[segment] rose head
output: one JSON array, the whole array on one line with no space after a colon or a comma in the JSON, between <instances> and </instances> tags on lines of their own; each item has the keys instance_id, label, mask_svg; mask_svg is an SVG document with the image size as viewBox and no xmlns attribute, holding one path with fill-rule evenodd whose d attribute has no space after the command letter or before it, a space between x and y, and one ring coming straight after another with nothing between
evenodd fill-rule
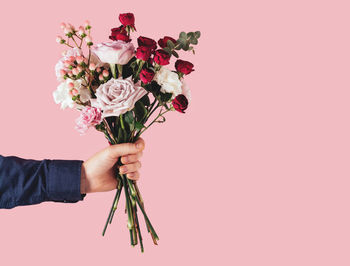
<instances>
[{"instance_id":1,"label":"rose head","mask_svg":"<svg viewBox=\"0 0 350 266\"><path fill-rule=\"evenodd\" d=\"M164 67L162 67L156 74L154 78L154 79L161 87L160 91L164 93L171 93L173 94L173 98L178 95L182 93L182 82L180 81L177 73L173 72L168 69Z\"/></svg>"},{"instance_id":2,"label":"rose head","mask_svg":"<svg viewBox=\"0 0 350 266\"><path fill-rule=\"evenodd\" d=\"M140 73L140 77L141 81L145 83L146 84L152 81L155 74L152 70L145 68L143 69L142 69Z\"/></svg>"},{"instance_id":3,"label":"rose head","mask_svg":"<svg viewBox=\"0 0 350 266\"><path fill-rule=\"evenodd\" d=\"M126 31L124 26L123 25L117 28L112 28L111 31L111 35L108 37L112 40L116 40L114 41L120 40L126 42L130 42L131 40L128 35Z\"/></svg>"},{"instance_id":4,"label":"rose head","mask_svg":"<svg viewBox=\"0 0 350 266\"><path fill-rule=\"evenodd\" d=\"M166 52L166 51L160 49L156 51L154 57L154 61L159 65L168 65L170 60L171 55Z\"/></svg>"},{"instance_id":5,"label":"rose head","mask_svg":"<svg viewBox=\"0 0 350 266\"><path fill-rule=\"evenodd\" d=\"M116 64L123 65L127 64L134 55L134 47L132 43L128 43L121 41L112 41L110 42L100 43L92 47L92 51L102 62L110 64Z\"/></svg>"},{"instance_id":6,"label":"rose head","mask_svg":"<svg viewBox=\"0 0 350 266\"><path fill-rule=\"evenodd\" d=\"M176 99L173 99L172 104L175 109L176 110L182 113L186 113L184 111L187 109L188 105L188 101L186 97L182 94L179 94L179 95L174 98Z\"/></svg>"},{"instance_id":7,"label":"rose head","mask_svg":"<svg viewBox=\"0 0 350 266\"><path fill-rule=\"evenodd\" d=\"M119 17L120 22L125 26L130 26L136 30L135 27L135 18L133 13L122 13L124 14L120 14Z\"/></svg>"},{"instance_id":8,"label":"rose head","mask_svg":"<svg viewBox=\"0 0 350 266\"><path fill-rule=\"evenodd\" d=\"M138 84L134 84L131 77L125 79L120 78L116 79L113 78L98 87L95 94L97 98L90 100L92 106L99 108L103 111L102 117L118 116L127 112L133 109L136 102L148 92Z\"/></svg>"},{"instance_id":9,"label":"rose head","mask_svg":"<svg viewBox=\"0 0 350 266\"><path fill-rule=\"evenodd\" d=\"M175 64L175 67L177 71L186 75L192 73L190 72L194 71L193 67L195 66L191 63L190 62L178 59Z\"/></svg>"},{"instance_id":10,"label":"rose head","mask_svg":"<svg viewBox=\"0 0 350 266\"><path fill-rule=\"evenodd\" d=\"M158 40L158 43L161 48L165 48L167 45L167 41L170 40L174 45L176 44L176 40L171 37L167 36L165 36L165 37Z\"/></svg>"},{"instance_id":11,"label":"rose head","mask_svg":"<svg viewBox=\"0 0 350 266\"><path fill-rule=\"evenodd\" d=\"M148 47L150 48L152 52L157 48L157 46L156 42L152 39L146 37L140 36L140 38L139 36L137 40L138 42L138 46L143 46Z\"/></svg>"},{"instance_id":12,"label":"rose head","mask_svg":"<svg viewBox=\"0 0 350 266\"><path fill-rule=\"evenodd\" d=\"M146 61L150 58L151 54L152 53L150 48L148 47L143 46L139 46L137 49L136 54L136 58L141 60Z\"/></svg>"}]
</instances>

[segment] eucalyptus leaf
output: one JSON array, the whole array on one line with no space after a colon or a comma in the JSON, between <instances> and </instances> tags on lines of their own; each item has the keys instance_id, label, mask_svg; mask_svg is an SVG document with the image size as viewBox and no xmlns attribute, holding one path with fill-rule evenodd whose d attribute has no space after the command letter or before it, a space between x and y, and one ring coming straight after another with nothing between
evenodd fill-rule
<instances>
[{"instance_id":1,"label":"eucalyptus leaf","mask_svg":"<svg viewBox=\"0 0 350 266\"><path fill-rule=\"evenodd\" d=\"M201 33L200 31L196 31L195 33L195 37L198 39L199 37L200 39Z\"/></svg>"},{"instance_id":2,"label":"eucalyptus leaf","mask_svg":"<svg viewBox=\"0 0 350 266\"><path fill-rule=\"evenodd\" d=\"M174 49L174 45L175 46L173 42L170 40L168 40L167 43L167 47L171 48L169 49Z\"/></svg>"},{"instance_id":3,"label":"eucalyptus leaf","mask_svg":"<svg viewBox=\"0 0 350 266\"><path fill-rule=\"evenodd\" d=\"M164 47L163 50L165 51L169 54L171 54L171 49L168 47Z\"/></svg>"},{"instance_id":4,"label":"eucalyptus leaf","mask_svg":"<svg viewBox=\"0 0 350 266\"><path fill-rule=\"evenodd\" d=\"M181 32L179 36L179 38L183 39L187 39L187 35L186 32Z\"/></svg>"},{"instance_id":5,"label":"eucalyptus leaf","mask_svg":"<svg viewBox=\"0 0 350 266\"><path fill-rule=\"evenodd\" d=\"M198 44L198 40L195 38L191 38L190 41L191 44L197 45Z\"/></svg>"},{"instance_id":6,"label":"eucalyptus leaf","mask_svg":"<svg viewBox=\"0 0 350 266\"><path fill-rule=\"evenodd\" d=\"M173 55L177 58L179 58L179 56L177 52L176 51L172 51L172 55Z\"/></svg>"}]
</instances>

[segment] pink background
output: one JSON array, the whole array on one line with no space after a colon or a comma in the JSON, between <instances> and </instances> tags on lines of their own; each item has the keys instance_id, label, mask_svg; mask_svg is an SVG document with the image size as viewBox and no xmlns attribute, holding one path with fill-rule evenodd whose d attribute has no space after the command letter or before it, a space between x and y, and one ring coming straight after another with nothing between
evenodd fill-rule
<instances>
[{"instance_id":1,"label":"pink background","mask_svg":"<svg viewBox=\"0 0 350 266\"><path fill-rule=\"evenodd\" d=\"M92 130L83 138L73 129L77 111L61 111L53 101L52 94L58 84L53 71L63 47L55 43L56 34L60 34L59 23L65 21L78 25L88 18L92 22L94 41L107 41L110 28L119 25L117 14L128 11L135 12L137 33L157 39L166 35L176 36L181 31L201 30L202 34L196 56L186 55L182 57L194 62L196 70L186 80L192 90L193 100L187 114L171 113L164 125L156 125L144 135L147 146L143 159L141 187L149 214L160 236L159 247L154 247L148 235L144 232L146 250L144 254L130 247L125 214L119 213L103 239L101 233L114 193L89 194L84 201L74 204L48 203L0 211L0 236L1 264L6 265L124 265L284 265L350 265L349 173L350 147L349 104L350 22L349 1L213 1L209 3L202 1L97 1L95 5L87 1L14 1L0 3L1 49L1 122L0 154L37 159L85 159L107 145L103 136Z\"/></svg>"}]
</instances>

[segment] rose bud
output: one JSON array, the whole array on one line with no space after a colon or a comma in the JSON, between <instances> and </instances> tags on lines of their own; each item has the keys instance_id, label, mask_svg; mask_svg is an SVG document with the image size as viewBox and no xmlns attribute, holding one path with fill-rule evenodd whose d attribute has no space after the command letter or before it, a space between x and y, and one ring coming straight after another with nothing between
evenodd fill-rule
<instances>
[{"instance_id":1,"label":"rose bud","mask_svg":"<svg viewBox=\"0 0 350 266\"><path fill-rule=\"evenodd\" d=\"M68 85L69 88L72 89L74 88L74 83L70 82Z\"/></svg>"},{"instance_id":2,"label":"rose bud","mask_svg":"<svg viewBox=\"0 0 350 266\"><path fill-rule=\"evenodd\" d=\"M191 73L191 72L195 70L193 69L194 65L191 63L190 62L179 59L175 62L175 67L177 71L186 75Z\"/></svg>"},{"instance_id":3,"label":"rose bud","mask_svg":"<svg viewBox=\"0 0 350 266\"><path fill-rule=\"evenodd\" d=\"M143 69L142 69L140 73L140 77L141 81L145 83L146 84L152 81L155 74L153 71L145 68Z\"/></svg>"},{"instance_id":4,"label":"rose bud","mask_svg":"<svg viewBox=\"0 0 350 266\"><path fill-rule=\"evenodd\" d=\"M111 35L108 37L112 40L116 40L114 41L120 40L126 42L130 42L131 40L127 34L127 33L123 25L117 28L112 28L111 31Z\"/></svg>"},{"instance_id":5,"label":"rose bud","mask_svg":"<svg viewBox=\"0 0 350 266\"><path fill-rule=\"evenodd\" d=\"M188 101L186 97L182 94L179 94L172 100L172 104L175 110L176 110L182 113L186 113L184 111L187 109L188 105Z\"/></svg>"},{"instance_id":6,"label":"rose bud","mask_svg":"<svg viewBox=\"0 0 350 266\"><path fill-rule=\"evenodd\" d=\"M136 58L141 60L146 61L150 58L151 54L151 51L149 47L141 46L137 48L136 54Z\"/></svg>"},{"instance_id":7,"label":"rose bud","mask_svg":"<svg viewBox=\"0 0 350 266\"><path fill-rule=\"evenodd\" d=\"M77 96L79 94L78 90L74 88L75 89L73 89L70 91L73 96Z\"/></svg>"},{"instance_id":8,"label":"rose bud","mask_svg":"<svg viewBox=\"0 0 350 266\"><path fill-rule=\"evenodd\" d=\"M99 80L102 81L104 81L104 78L102 74L99 75Z\"/></svg>"},{"instance_id":9,"label":"rose bud","mask_svg":"<svg viewBox=\"0 0 350 266\"><path fill-rule=\"evenodd\" d=\"M79 74L79 70L76 68L72 69L73 76L74 75L78 75Z\"/></svg>"},{"instance_id":10,"label":"rose bud","mask_svg":"<svg viewBox=\"0 0 350 266\"><path fill-rule=\"evenodd\" d=\"M157 50L155 53L154 57L154 61L159 65L167 65L169 64L170 56L168 53L163 50Z\"/></svg>"},{"instance_id":11,"label":"rose bud","mask_svg":"<svg viewBox=\"0 0 350 266\"><path fill-rule=\"evenodd\" d=\"M108 77L109 75L109 71L107 70L103 70L102 74L104 78L105 77Z\"/></svg>"},{"instance_id":12,"label":"rose bud","mask_svg":"<svg viewBox=\"0 0 350 266\"><path fill-rule=\"evenodd\" d=\"M62 43L63 39L61 36L57 36L56 39L57 44L58 43Z\"/></svg>"},{"instance_id":13,"label":"rose bud","mask_svg":"<svg viewBox=\"0 0 350 266\"><path fill-rule=\"evenodd\" d=\"M96 65L94 63L90 63L89 68L92 72L93 71L96 69Z\"/></svg>"},{"instance_id":14,"label":"rose bud","mask_svg":"<svg viewBox=\"0 0 350 266\"><path fill-rule=\"evenodd\" d=\"M125 26L130 26L135 29L135 25L134 27L135 22L135 18L133 13L122 13L124 14L120 14L119 17L120 22Z\"/></svg>"},{"instance_id":15,"label":"rose bud","mask_svg":"<svg viewBox=\"0 0 350 266\"><path fill-rule=\"evenodd\" d=\"M65 70L61 69L60 72L60 74L62 77L66 75L67 73Z\"/></svg>"},{"instance_id":16,"label":"rose bud","mask_svg":"<svg viewBox=\"0 0 350 266\"><path fill-rule=\"evenodd\" d=\"M72 77L73 75L72 71L69 71L68 74L69 77Z\"/></svg>"},{"instance_id":17,"label":"rose bud","mask_svg":"<svg viewBox=\"0 0 350 266\"><path fill-rule=\"evenodd\" d=\"M80 64L84 61L84 57L81 56L77 56L76 59L77 63Z\"/></svg>"},{"instance_id":18,"label":"rose bud","mask_svg":"<svg viewBox=\"0 0 350 266\"><path fill-rule=\"evenodd\" d=\"M99 72L101 72L101 68L99 67L97 67L96 71Z\"/></svg>"},{"instance_id":19,"label":"rose bud","mask_svg":"<svg viewBox=\"0 0 350 266\"><path fill-rule=\"evenodd\" d=\"M158 43L161 48L163 48L167 47L167 41L170 40L174 45L176 44L176 40L171 37L167 36L165 36L165 37L158 40Z\"/></svg>"},{"instance_id":20,"label":"rose bud","mask_svg":"<svg viewBox=\"0 0 350 266\"><path fill-rule=\"evenodd\" d=\"M156 42L152 39L146 37L140 36L139 38L138 36L137 43L138 41L138 46L142 46L149 47L153 52L157 47L157 46Z\"/></svg>"}]
</instances>

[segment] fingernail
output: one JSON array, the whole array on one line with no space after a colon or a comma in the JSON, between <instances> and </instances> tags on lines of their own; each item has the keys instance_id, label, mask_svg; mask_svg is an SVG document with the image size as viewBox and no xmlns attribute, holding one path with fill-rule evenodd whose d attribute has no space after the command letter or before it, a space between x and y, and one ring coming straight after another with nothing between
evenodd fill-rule
<instances>
[{"instance_id":1,"label":"fingernail","mask_svg":"<svg viewBox=\"0 0 350 266\"><path fill-rule=\"evenodd\" d=\"M134 177L134 173L130 173L126 175L129 177Z\"/></svg>"},{"instance_id":2,"label":"fingernail","mask_svg":"<svg viewBox=\"0 0 350 266\"><path fill-rule=\"evenodd\" d=\"M129 160L127 156L123 158L125 159L124 160L125 164L129 162Z\"/></svg>"}]
</instances>

